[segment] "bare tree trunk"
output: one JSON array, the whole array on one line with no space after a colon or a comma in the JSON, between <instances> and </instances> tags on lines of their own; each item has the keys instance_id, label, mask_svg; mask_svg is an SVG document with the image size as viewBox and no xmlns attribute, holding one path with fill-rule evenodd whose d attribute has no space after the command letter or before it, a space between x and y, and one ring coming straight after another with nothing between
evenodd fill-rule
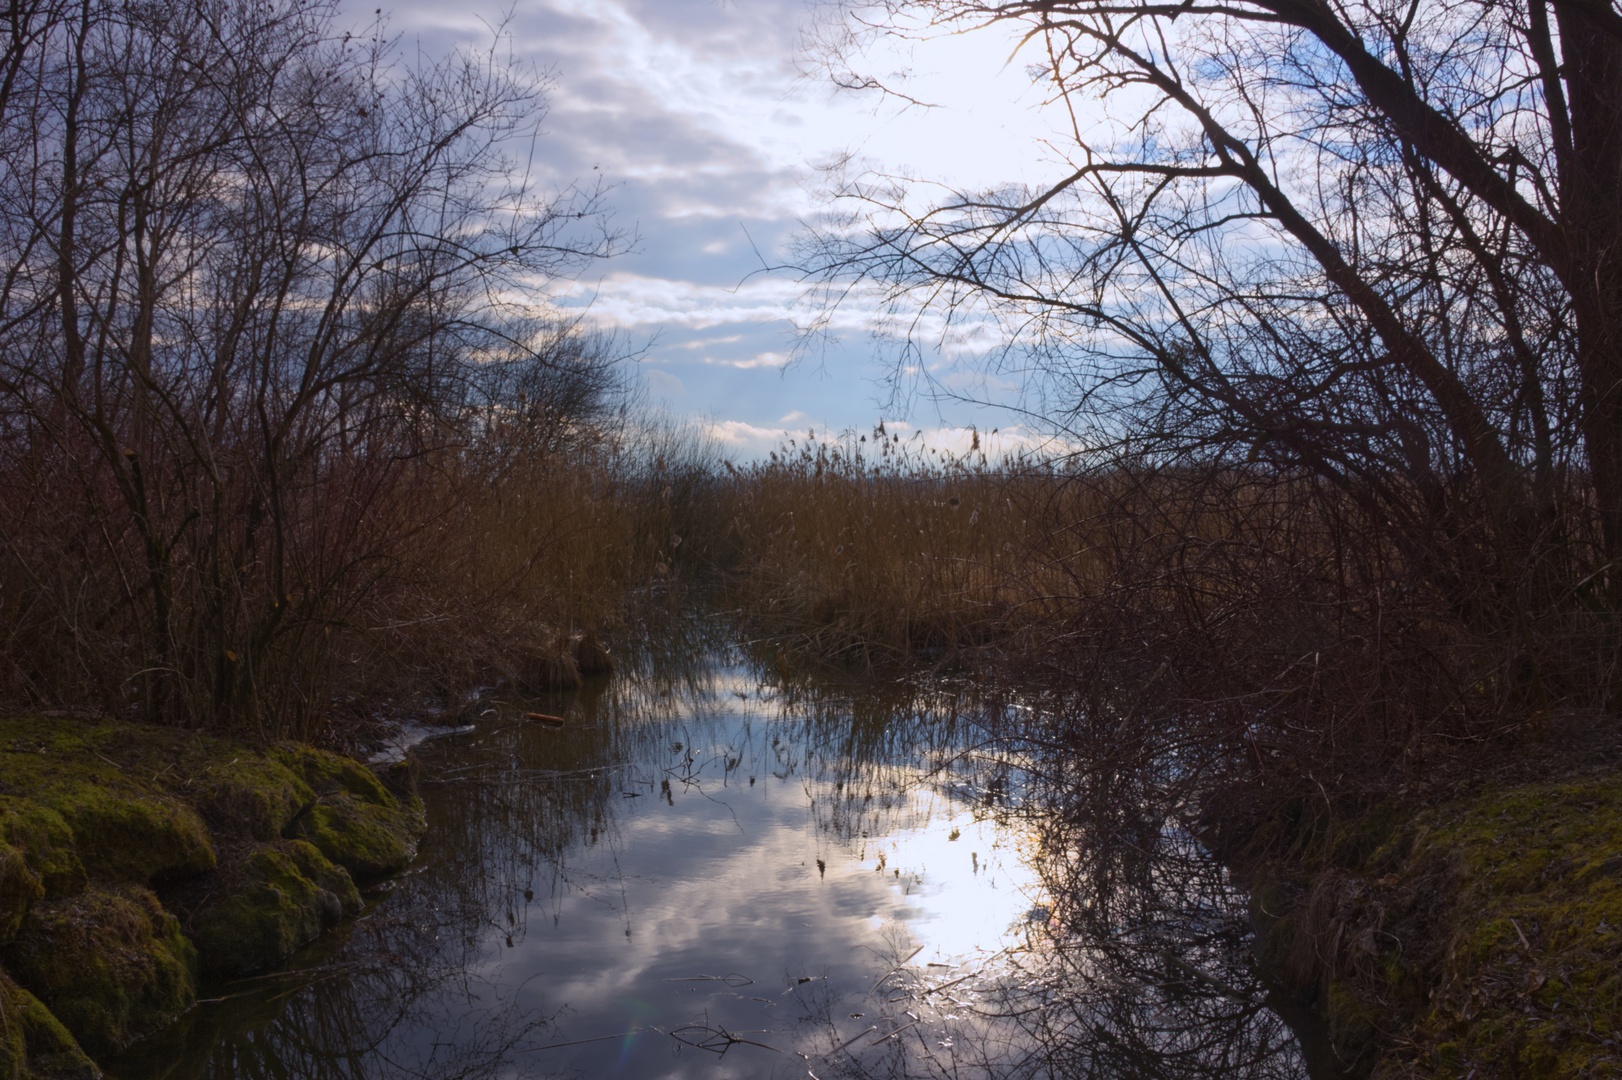
<instances>
[{"instance_id":1,"label":"bare tree trunk","mask_svg":"<svg viewBox=\"0 0 1622 1080\"><path fill-rule=\"evenodd\" d=\"M1604 537L1605 561L1614 566L1622 556L1622 37L1594 20L1583 5L1563 2L1555 6L1562 50L1565 97L1569 111L1569 148L1562 163L1560 193L1565 228L1573 265L1568 277L1578 331L1577 364L1582 376L1583 430ZM1613 601L1622 601L1622 573L1609 572Z\"/></svg>"}]
</instances>

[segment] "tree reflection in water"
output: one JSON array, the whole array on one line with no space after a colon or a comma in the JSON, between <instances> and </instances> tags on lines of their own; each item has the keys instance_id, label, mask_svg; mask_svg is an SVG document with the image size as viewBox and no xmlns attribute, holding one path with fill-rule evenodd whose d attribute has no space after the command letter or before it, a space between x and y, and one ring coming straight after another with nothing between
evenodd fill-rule
<instances>
[{"instance_id":1,"label":"tree reflection in water","mask_svg":"<svg viewBox=\"0 0 1622 1080\"><path fill-rule=\"evenodd\" d=\"M1033 840L1028 854L1048 900L1030 911L1018 942L999 954L950 967L917 967L896 953L893 973L876 986L871 1008L853 1028L849 1004L825 992L800 1020L819 1048L811 1072L821 1078L1145 1078L1341 1076L1341 1069L1309 1015L1274 994L1252 967L1246 897L1181 822L1210 762L1193 762L1178 730L1115 712L1099 700L1048 702L1039 707L969 692L955 704L989 721L983 748L996 748L995 768L980 778L982 814L1020 820ZM1276 1009L1307 1027L1312 1066L1297 1034Z\"/></svg>"},{"instance_id":2,"label":"tree reflection in water","mask_svg":"<svg viewBox=\"0 0 1622 1080\"><path fill-rule=\"evenodd\" d=\"M409 1077L456 1079L596 1073L760 1077L1294 1077L1306 1073L1300 1048L1249 968L1243 898L1177 821L1190 769L1142 730L1129 739L1104 710L1028 709L969 685L872 683L828 674L782 682L767 648L718 664L723 647L699 626L629 659L620 677L569 698L538 701L495 692L472 737L422 748L431 829L416 867L375 900L363 917L299 957L300 971L239 984L112 1065L121 1080ZM877 848L934 812L1018 836L1033 888L1042 895L1013 930L988 927L1000 948L908 963L917 923L887 923L889 957L866 952L886 941L863 916L828 926L863 927L864 940L803 941L807 954L832 956L826 968L784 972L784 990L769 988L775 959L757 957L743 984L693 984L679 1000L680 977L750 966L748 928L676 959L631 951L660 930L626 891L695 874L685 850L664 851L650 864L646 829L694 804L708 810L708 836L736 825L738 847L767 819L749 816L768 779L807 808L789 841L816 846L802 865L772 871L821 905L838 906L833 886L906 898L910 878L940 874L940 867L887 870ZM633 971L576 972L612 951L600 940L556 956L584 908L619 920L625 954L643 957ZM696 1003L689 1014L590 1010L581 987L617 1004L643 998ZM522 724L523 711L534 708L570 717L563 730ZM636 1015L633 1040L578 1049ZM836 882L837 860L878 864ZM545 972L526 956L552 957Z\"/></svg>"},{"instance_id":3,"label":"tree reflection in water","mask_svg":"<svg viewBox=\"0 0 1622 1080\"><path fill-rule=\"evenodd\" d=\"M1021 944L989 960L943 970L904 968L882 984L876 1010L862 1019L871 1032L851 1042L850 1024L835 1020L847 1003L824 1000L802 1019L808 1028L820 1028L822 1051L812 1072L819 1077L998 1077L1301 1077L1307 1070L1294 1033L1270 1007L1269 993L1246 965L1248 927L1238 914L1244 906L1201 850L1187 838L1170 834L1145 855L1149 880L1105 898L1094 888L1088 904L1034 910ZM1112 918L1099 918L1097 900L1108 900ZM1063 872L1076 872L1078 860L1071 859Z\"/></svg>"}]
</instances>

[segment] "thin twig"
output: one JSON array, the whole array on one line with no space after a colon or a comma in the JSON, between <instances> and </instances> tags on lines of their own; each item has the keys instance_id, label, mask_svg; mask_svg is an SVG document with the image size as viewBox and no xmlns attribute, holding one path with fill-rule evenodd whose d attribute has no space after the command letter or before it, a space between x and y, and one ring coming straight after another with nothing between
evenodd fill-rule
<instances>
[{"instance_id":1,"label":"thin twig","mask_svg":"<svg viewBox=\"0 0 1622 1080\"><path fill-rule=\"evenodd\" d=\"M882 976L872 987L868 993L873 994L888 978L901 971L910 960L923 950L924 946L920 945L916 948L896 966Z\"/></svg>"},{"instance_id":2,"label":"thin twig","mask_svg":"<svg viewBox=\"0 0 1622 1080\"><path fill-rule=\"evenodd\" d=\"M652 1028L644 1028L622 1033L593 1037L557 1043L536 1047L526 1048L516 1052L536 1052L545 1050L575 1046L630 1037L647 1030L659 1030Z\"/></svg>"}]
</instances>

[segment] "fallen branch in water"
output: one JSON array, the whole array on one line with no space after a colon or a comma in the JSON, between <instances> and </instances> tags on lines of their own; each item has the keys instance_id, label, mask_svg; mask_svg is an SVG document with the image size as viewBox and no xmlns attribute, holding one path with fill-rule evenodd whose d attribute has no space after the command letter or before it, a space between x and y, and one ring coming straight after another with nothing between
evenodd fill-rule
<instances>
[{"instance_id":1,"label":"fallen branch in water","mask_svg":"<svg viewBox=\"0 0 1622 1080\"><path fill-rule=\"evenodd\" d=\"M877 1030L876 1026L871 1026L852 1036L829 1053L829 1057L842 1051L856 1041L861 1038Z\"/></svg>"}]
</instances>

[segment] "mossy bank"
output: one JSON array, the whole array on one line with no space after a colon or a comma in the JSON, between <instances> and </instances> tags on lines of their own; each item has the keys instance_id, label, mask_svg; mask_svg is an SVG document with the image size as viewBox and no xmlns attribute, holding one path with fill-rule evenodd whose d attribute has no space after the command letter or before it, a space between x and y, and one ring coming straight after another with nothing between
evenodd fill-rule
<instances>
[{"instance_id":1,"label":"mossy bank","mask_svg":"<svg viewBox=\"0 0 1622 1080\"><path fill-rule=\"evenodd\" d=\"M1326 1015L1337 1058L1327 1064L1349 1076L1465 1078L1622 1078L1622 766L1610 762L1537 778L1486 779L1440 800L1396 794L1336 820L1306 799L1244 839L1251 853L1270 852L1270 857L1237 861L1250 888L1263 968Z\"/></svg>"},{"instance_id":2,"label":"mossy bank","mask_svg":"<svg viewBox=\"0 0 1622 1080\"><path fill-rule=\"evenodd\" d=\"M264 971L362 904L358 889L406 866L425 823L405 765L381 775L346 757L300 745L259 746L198 733L119 722L38 716L0 719L0 1007L7 1022L0 1030L0 1079L96 1077L96 1062L171 1021L195 1002L200 980Z\"/></svg>"}]
</instances>

